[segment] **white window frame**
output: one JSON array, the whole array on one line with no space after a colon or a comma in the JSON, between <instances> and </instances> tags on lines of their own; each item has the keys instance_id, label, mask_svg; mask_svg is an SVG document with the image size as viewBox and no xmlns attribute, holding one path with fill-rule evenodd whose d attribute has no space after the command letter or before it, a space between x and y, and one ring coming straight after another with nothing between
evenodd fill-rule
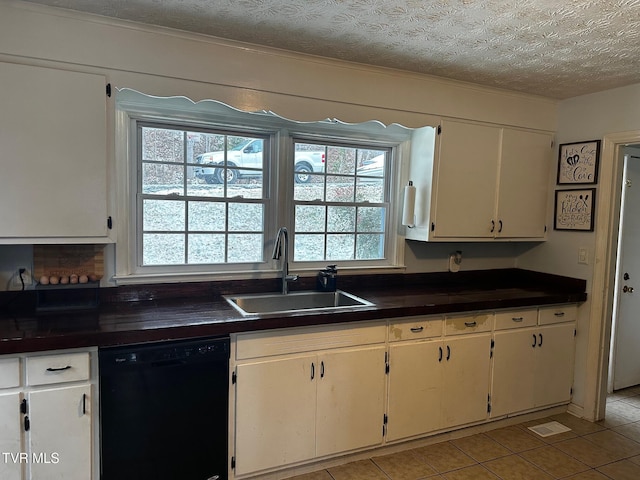
<instances>
[{"instance_id":1,"label":"white window frame","mask_svg":"<svg viewBox=\"0 0 640 480\"><path fill-rule=\"evenodd\" d=\"M409 158L411 130L397 125L387 127L376 121L353 125L335 121L301 123L287 120L267 112L254 113L240 112L218 102L211 101L194 103L184 97L159 99L130 91L134 93L116 104L116 154L117 232L115 281L120 284L144 283L158 281L186 281L246 278L271 278L279 274L281 263L271 259L273 240L279 227L284 226L293 231L295 213L293 208L293 138L323 143L335 142L367 148L389 149L391 153L387 163L389 204L385 238L386 258L379 260L322 261L314 262L294 262L290 254L290 269L301 274L315 272L330 263L337 263L340 270L371 272L403 269L404 247L398 225L402 192L400 185L404 182L407 168L402 168ZM156 123L178 129L210 130L216 129L260 135L268 135L271 158L276 160L265 166L265 213L263 262L252 264L221 264L146 266L138 266L139 230L135 224L138 214L136 197L138 192L137 127L139 122ZM244 119L251 115L250 122Z\"/></svg>"}]
</instances>

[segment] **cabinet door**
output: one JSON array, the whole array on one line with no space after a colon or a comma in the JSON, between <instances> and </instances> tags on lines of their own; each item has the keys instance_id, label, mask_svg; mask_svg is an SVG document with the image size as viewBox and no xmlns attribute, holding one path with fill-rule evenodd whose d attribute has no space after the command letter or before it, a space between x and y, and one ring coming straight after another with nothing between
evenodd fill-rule
<instances>
[{"instance_id":1,"label":"cabinet door","mask_svg":"<svg viewBox=\"0 0 640 480\"><path fill-rule=\"evenodd\" d=\"M534 382L536 371L534 363L537 343L536 329L529 328L496 332L493 357L493 370L491 404L491 416L496 417L533 408L534 404Z\"/></svg>"},{"instance_id":2,"label":"cabinet door","mask_svg":"<svg viewBox=\"0 0 640 480\"><path fill-rule=\"evenodd\" d=\"M28 404L30 427L27 437L31 454L30 478L33 480L44 479L86 480L92 477L92 456L91 385L83 385L42 390L29 393Z\"/></svg>"},{"instance_id":3,"label":"cabinet door","mask_svg":"<svg viewBox=\"0 0 640 480\"><path fill-rule=\"evenodd\" d=\"M85 237L107 237L107 198L106 111L105 76L6 63L0 63L0 112L0 153L2 160L2 173L0 177L0 238Z\"/></svg>"},{"instance_id":4,"label":"cabinet door","mask_svg":"<svg viewBox=\"0 0 640 480\"><path fill-rule=\"evenodd\" d=\"M318 457L381 444L383 437L384 398L385 382L385 347L381 346L334 351L324 353L318 356L319 368L317 379L317 411L316 424L317 440L316 453Z\"/></svg>"},{"instance_id":5,"label":"cabinet door","mask_svg":"<svg viewBox=\"0 0 640 480\"><path fill-rule=\"evenodd\" d=\"M478 421L486 419L488 402L491 346L491 334L454 338L447 338L444 342L444 361L442 402L441 406L442 418L441 429Z\"/></svg>"},{"instance_id":6,"label":"cabinet door","mask_svg":"<svg viewBox=\"0 0 640 480\"><path fill-rule=\"evenodd\" d=\"M438 429L440 425L440 413L442 392L441 388L442 380L443 342L439 341L412 343L399 343L391 345L389 349L389 361L390 365L389 378L387 441L392 441L413 436L421 435Z\"/></svg>"},{"instance_id":7,"label":"cabinet door","mask_svg":"<svg viewBox=\"0 0 640 480\"><path fill-rule=\"evenodd\" d=\"M503 135L498 194L498 208L497 212L498 224L495 236L513 238L542 238L545 234L545 229L548 195L552 137L548 134L508 129L503 129Z\"/></svg>"},{"instance_id":8,"label":"cabinet door","mask_svg":"<svg viewBox=\"0 0 640 480\"><path fill-rule=\"evenodd\" d=\"M315 454L316 377L319 373L315 355L309 355L237 365L236 399L236 431L235 438L236 476L289 464L313 458Z\"/></svg>"},{"instance_id":9,"label":"cabinet door","mask_svg":"<svg viewBox=\"0 0 640 480\"><path fill-rule=\"evenodd\" d=\"M491 222L494 218L497 180L497 171L500 149L501 129L495 127L443 120L440 138L440 150L437 165L437 177L433 186L436 199L432 202L433 216L435 223L434 237L490 238L494 236Z\"/></svg>"},{"instance_id":10,"label":"cabinet door","mask_svg":"<svg viewBox=\"0 0 640 480\"><path fill-rule=\"evenodd\" d=\"M536 350L536 371L535 406L542 406L569 401L571 397L571 388L573 381L574 335L575 325L571 324L561 324L538 328L539 341Z\"/></svg>"},{"instance_id":11,"label":"cabinet door","mask_svg":"<svg viewBox=\"0 0 640 480\"><path fill-rule=\"evenodd\" d=\"M20 480L22 477L22 464L17 456L23 451L21 443L21 422L22 416L20 412L20 393L11 393L9 394L0 394L0 452L4 456L0 458L0 478L4 480Z\"/></svg>"}]
</instances>

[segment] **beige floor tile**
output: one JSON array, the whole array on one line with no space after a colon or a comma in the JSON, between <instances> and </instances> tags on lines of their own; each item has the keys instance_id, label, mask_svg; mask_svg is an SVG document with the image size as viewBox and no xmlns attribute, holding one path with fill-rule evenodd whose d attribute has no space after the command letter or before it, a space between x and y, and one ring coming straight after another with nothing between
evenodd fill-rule
<instances>
[{"instance_id":1,"label":"beige floor tile","mask_svg":"<svg viewBox=\"0 0 640 480\"><path fill-rule=\"evenodd\" d=\"M552 419L570 428L576 434L580 436L600 431L605 429L604 426L578 418L568 413L564 413L558 415L552 416Z\"/></svg>"},{"instance_id":2,"label":"beige floor tile","mask_svg":"<svg viewBox=\"0 0 640 480\"><path fill-rule=\"evenodd\" d=\"M636 464L640 465L640 455L632 457L626 459Z\"/></svg>"},{"instance_id":3,"label":"beige floor tile","mask_svg":"<svg viewBox=\"0 0 640 480\"><path fill-rule=\"evenodd\" d=\"M446 473L442 476L447 480L500 480L497 476L479 464L474 466L466 467L462 469Z\"/></svg>"},{"instance_id":4,"label":"beige floor tile","mask_svg":"<svg viewBox=\"0 0 640 480\"><path fill-rule=\"evenodd\" d=\"M539 468L556 478L561 478L576 474L591 469L587 465L569 456L556 448L552 446L547 446L542 448L526 451L519 455Z\"/></svg>"},{"instance_id":5,"label":"beige floor tile","mask_svg":"<svg viewBox=\"0 0 640 480\"><path fill-rule=\"evenodd\" d=\"M551 480L554 478L527 461L518 455L512 455L483 463L483 465L503 480Z\"/></svg>"},{"instance_id":6,"label":"beige floor tile","mask_svg":"<svg viewBox=\"0 0 640 480\"><path fill-rule=\"evenodd\" d=\"M485 434L511 451L517 453L528 450L541 447L546 444L534 436L535 435L515 426L507 427L486 432Z\"/></svg>"},{"instance_id":7,"label":"beige floor tile","mask_svg":"<svg viewBox=\"0 0 640 480\"><path fill-rule=\"evenodd\" d=\"M388 480L388 478L371 460L363 460L361 461L353 462L345 465L329 468L328 471L334 480Z\"/></svg>"},{"instance_id":8,"label":"beige floor tile","mask_svg":"<svg viewBox=\"0 0 640 480\"><path fill-rule=\"evenodd\" d=\"M608 477L600 473L595 470L590 470L567 478L562 480L610 480Z\"/></svg>"},{"instance_id":9,"label":"beige floor tile","mask_svg":"<svg viewBox=\"0 0 640 480\"><path fill-rule=\"evenodd\" d=\"M635 422L640 421L640 409L634 406L624 402L620 401L621 402L615 402L607 406L605 416L614 415L619 418L625 419L627 422L625 423L631 423Z\"/></svg>"},{"instance_id":10,"label":"beige floor tile","mask_svg":"<svg viewBox=\"0 0 640 480\"><path fill-rule=\"evenodd\" d=\"M604 449L614 452L623 456L624 457L629 457L637 455L640 455L640 443L634 441L622 435L611 430L606 430L585 436L583 438Z\"/></svg>"},{"instance_id":11,"label":"beige floor tile","mask_svg":"<svg viewBox=\"0 0 640 480\"><path fill-rule=\"evenodd\" d=\"M625 416L618 415L612 412L608 412L603 420L596 422L597 424L602 426L606 428L614 428L632 423L634 423L634 421Z\"/></svg>"},{"instance_id":12,"label":"beige floor tile","mask_svg":"<svg viewBox=\"0 0 640 480\"><path fill-rule=\"evenodd\" d=\"M423 447L412 450L420 456L432 467L439 473L442 473L476 464L477 462L457 448L456 446L449 442L444 442Z\"/></svg>"},{"instance_id":13,"label":"beige floor tile","mask_svg":"<svg viewBox=\"0 0 640 480\"><path fill-rule=\"evenodd\" d=\"M321 470L323 471L319 471L292 477L286 480L333 480L329 473L325 470Z\"/></svg>"},{"instance_id":14,"label":"beige floor tile","mask_svg":"<svg viewBox=\"0 0 640 480\"><path fill-rule=\"evenodd\" d=\"M376 457L371 460L392 480L416 480L421 479L435 475L437 472L431 467L418 455L412 451L405 451L399 453Z\"/></svg>"},{"instance_id":15,"label":"beige floor tile","mask_svg":"<svg viewBox=\"0 0 640 480\"><path fill-rule=\"evenodd\" d=\"M615 480L636 480L640 479L640 466L627 460L624 460L610 464L598 468L598 471Z\"/></svg>"},{"instance_id":16,"label":"beige floor tile","mask_svg":"<svg viewBox=\"0 0 640 480\"><path fill-rule=\"evenodd\" d=\"M633 440L640 443L640 422L636 422L619 426L613 428L613 431Z\"/></svg>"},{"instance_id":17,"label":"beige floor tile","mask_svg":"<svg viewBox=\"0 0 640 480\"><path fill-rule=\"evenodd\" d=\"M489 437L483 434L478 434L450 441L458 448L478 462L483 462L511 454L512 452L501 445Z\"/></svg>"},{"instance_id":18,"label":"beige floor tile","mask_svg":"<svg viewBox=\"0 0 640 480\"><path fill-rule=\"evenodd\" d=\"M559 449L563 452L577 460L591 467L595 468L605 464L614 462L623 459L624 455L604 449L582 438L575 438L554 445L554 447Z\"/></svg>"},{"instance_id":19,"label":"beige floor tile","mask_svg":"<svg viewBox=\"0 0 640 480\"><path fill-rule=\"evenodd\" d=\"M637 408L640 408L640 395L632 395L634 396L629 396L621 398L620 401L624 402Z\"/></svg>"}]
</instances>

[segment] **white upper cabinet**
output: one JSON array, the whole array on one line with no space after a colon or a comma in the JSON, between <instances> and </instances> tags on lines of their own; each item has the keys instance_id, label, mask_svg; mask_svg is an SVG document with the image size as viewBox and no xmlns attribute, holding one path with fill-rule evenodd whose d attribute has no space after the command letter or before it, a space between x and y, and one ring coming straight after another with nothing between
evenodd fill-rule
<instances>
[{"instance_id":1,"label":"white upper cabinet","mask_svg":"<svg viewBox=\"0 0 640 480\"><path fill-rule=\"evenodd\" d=\"M106 77L100 75L0 62L0 163L2 167L0 182L0 243L17 243L82 242L96 243L109 241L107 193Z\"/></svg>"},{"instance_id":2,"label":"white upper cabinet","mask_svg":"<svg viewBox=\"0 0 640 480\"><path fill-rule=\"evenodd\" d=\"M501 239L518 240L541 240L545 238L545 224L552 142L552 134L457 121L442 120L434 161L426 161L418 155L411 156L410 178L416 186L415 227L406 229L407 239L429 241L464 241Z\"/></svg>"}]
</instances>

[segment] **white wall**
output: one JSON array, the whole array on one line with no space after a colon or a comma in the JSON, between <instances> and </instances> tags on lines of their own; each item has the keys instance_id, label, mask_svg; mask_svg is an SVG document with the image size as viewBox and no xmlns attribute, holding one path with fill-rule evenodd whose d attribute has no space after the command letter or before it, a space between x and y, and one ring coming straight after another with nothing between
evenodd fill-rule
<instances>
[{"instance_id":1,"label":"white wall","mask_svg":"<svg viewBox=\"0 0 640 480\"><path fill-rule=\"evenodd\" d=\"M558 108L558 119L557 144L585 141L603 138L606 134L640 130L640 84L577 97L560 102ZM596 223L594 232L583 232L549 231L548 241L522 254L517 260L517 267L579 278L587 280L587 291L589 296L602 294L592 290L594 266L605 258L596 258L595 246L597 234L607 227ZM584 390L594 382L587 382L587 377L597 375L596 371L587 371L588 357L596 353L589 349L589 336L591 308L591 299L580 308L576 349L576 365L574 383L574 403L582 407L594 392ZM578 247L587 247L589 252L589 265L578 264ZM610 198L602 198L596 189L596 202L609 202ZM554 170L550 182L556 189L556 171ZM552 205L550 205L549 218L553 218Z\"/></svg>"}]
</instances>

